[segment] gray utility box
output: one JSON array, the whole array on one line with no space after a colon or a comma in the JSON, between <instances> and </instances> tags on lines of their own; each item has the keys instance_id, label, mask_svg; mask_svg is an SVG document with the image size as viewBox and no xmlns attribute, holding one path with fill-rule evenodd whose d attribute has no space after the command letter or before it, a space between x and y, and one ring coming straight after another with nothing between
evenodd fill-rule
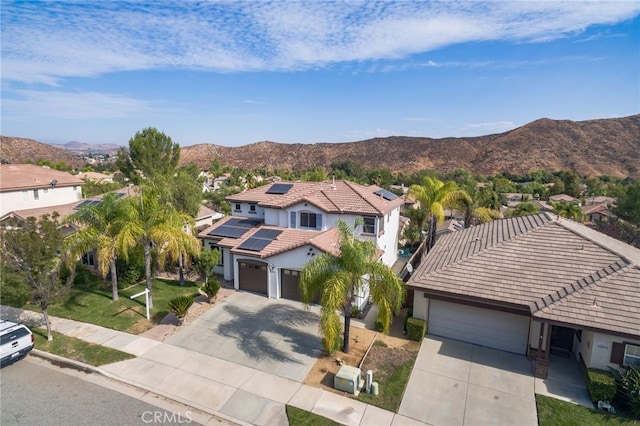
<instances>
[{"instance_id":1,"label":"gray utility box","mask_svg":"<svg viewBox=\"0 0 640 426\"><path fill-rule=\"evenodd\" d=\"M339 390L353 394L358 395L361 388L362 387L361 370L358 368L346 365L342 365L335 377L334 378L334 388Z\"/></svg>"}]
</instances>

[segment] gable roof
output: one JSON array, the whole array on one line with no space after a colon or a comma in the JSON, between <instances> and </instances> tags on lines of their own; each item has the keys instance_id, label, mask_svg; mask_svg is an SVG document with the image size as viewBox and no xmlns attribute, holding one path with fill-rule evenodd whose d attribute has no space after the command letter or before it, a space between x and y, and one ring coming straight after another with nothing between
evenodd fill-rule
<instances>
[{"instance_id":1,"label":"gable roof","mask_svg":"<svg viewBox=\"0 0 640 426\"><path fill-rule=\"evenodd\" d=\"M43 167L30 164L0 164L0 192L17 191L22 190L57 187L74 186L83 185L84 181L78 177L69 173L52 169L47 167Z\"/></svg>"},{"instance_id":2,"label":"gable roof","mask_svg":"<svg viewBox=\"0 0 640 426\"><path fill-rule=\"evenodd\" d=\"M324 182L288 182L280 181L273 184L269 184L227 197L228 202L243 202L256 203L262 207L282 209L304 202L312 205L328 213L368 215L383 215L400 206L404 203L401 197L396 197L390 201L377 194L382 188L375 185L365 186L346 181ZM268 193L274 185L291 185L290 189L280 194Z\"/></svg>"},{"instance_id":3,"label":"gable roof","mask_svg":"<svg viewBox=\"0 0 640 426\"><path fill-rule=\"evenodd\" d=\"M542 214L502 219L439 237L434 247L408 281L408 285L434 295L473 300L482 303L507 306L529 312L533 317L588 328L603 330L640 337L640 250L572 221L543 213ZM626 315L620 314L622 308Z\"/></svg>"}]
</instances>

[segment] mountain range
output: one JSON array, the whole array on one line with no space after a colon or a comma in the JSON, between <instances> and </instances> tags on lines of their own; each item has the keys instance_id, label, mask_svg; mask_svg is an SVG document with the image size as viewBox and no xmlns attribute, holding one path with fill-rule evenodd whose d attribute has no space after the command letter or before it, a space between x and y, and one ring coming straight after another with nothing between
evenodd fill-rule
<instances>
[{"instance_id":1,"label":"mountain range","mask_svg":"<svg viewBox=\"0 0 640 426\"><path fill-rule=\"evenodd\" d=\"M585 176L605 175L640 178L640 114L627 117L579 121L540 119L507 132L476 137L439 138L395 136L352 142L336 143L288 144L265 141L237 147L228 147L212 144L200 144L181 148L180 164L196 163L202 169L208 168L212 160L219 158L221 163L248 169L263 167L303 170L312 167L329 168L333 161L351 160L367 168L387 168L394 172L413 172L423 169L433 169L445 173L462 167L476 173L491 175L505 172L518 175L541 169L550 171L573 170ZM53 161L65 161L73 165L83 162L69 150L28 139L2 136L0 162L17 163L42 159ZM73 144L73 153L83 149L98 151L98 146Z\"/></svg>"}]
</instances>

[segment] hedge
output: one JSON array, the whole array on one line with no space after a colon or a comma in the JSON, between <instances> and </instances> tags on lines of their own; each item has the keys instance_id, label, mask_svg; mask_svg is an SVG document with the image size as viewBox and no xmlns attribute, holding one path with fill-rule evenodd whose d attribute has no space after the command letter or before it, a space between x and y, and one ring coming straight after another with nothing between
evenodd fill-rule
<instances>
[{"instance_id":1,"label":"hedge","mask_svg":"<svg viewBox=\"0 0 640 426\"><path fill-rule=\"evenodd\" d=\"M407 337L411 340L421 342L423 339L426 332L426 321L417 318L411 317L407 319Z\"/></svg>"},{"instance_id":2,"label":"hedge","mask_svg":"<svg viewBox=\"0 0 640 426\"><path fill-rule=\"evenodd\" d=\"M600 401L606 401L611 402L616 395L617 387L615 379L612 374L608 371L590 368L587 372L587 389L592 400L596 404Z\"/></svg>"}]
</instances>

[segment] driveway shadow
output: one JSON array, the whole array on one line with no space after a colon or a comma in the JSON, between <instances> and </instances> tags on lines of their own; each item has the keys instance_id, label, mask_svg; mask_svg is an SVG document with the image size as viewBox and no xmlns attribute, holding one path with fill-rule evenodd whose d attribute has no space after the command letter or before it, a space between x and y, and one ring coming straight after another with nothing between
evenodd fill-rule
<instances>
[{"instance_id":1,"label":"driveway shadow","mask_svg":"<svg viewBox=\"0 0 640 426\"><path fill-rule=\"evenodd\" d=\"M235 339L237 347L243 351L246 356L257 361L271 360L281 362L300 363L290 352L315 358L320 347L320 339L318 335L307 332L303 328L317 327L319 316L312 312L303 310L284 304L268 304L257 311L243 308L237 305L225 305L223 309L230 315L231 319L219 325L218 333L223 336ZM286 352L276 347L282 341L286 342L288 347Z\"/></svg>"}]
</instances>

